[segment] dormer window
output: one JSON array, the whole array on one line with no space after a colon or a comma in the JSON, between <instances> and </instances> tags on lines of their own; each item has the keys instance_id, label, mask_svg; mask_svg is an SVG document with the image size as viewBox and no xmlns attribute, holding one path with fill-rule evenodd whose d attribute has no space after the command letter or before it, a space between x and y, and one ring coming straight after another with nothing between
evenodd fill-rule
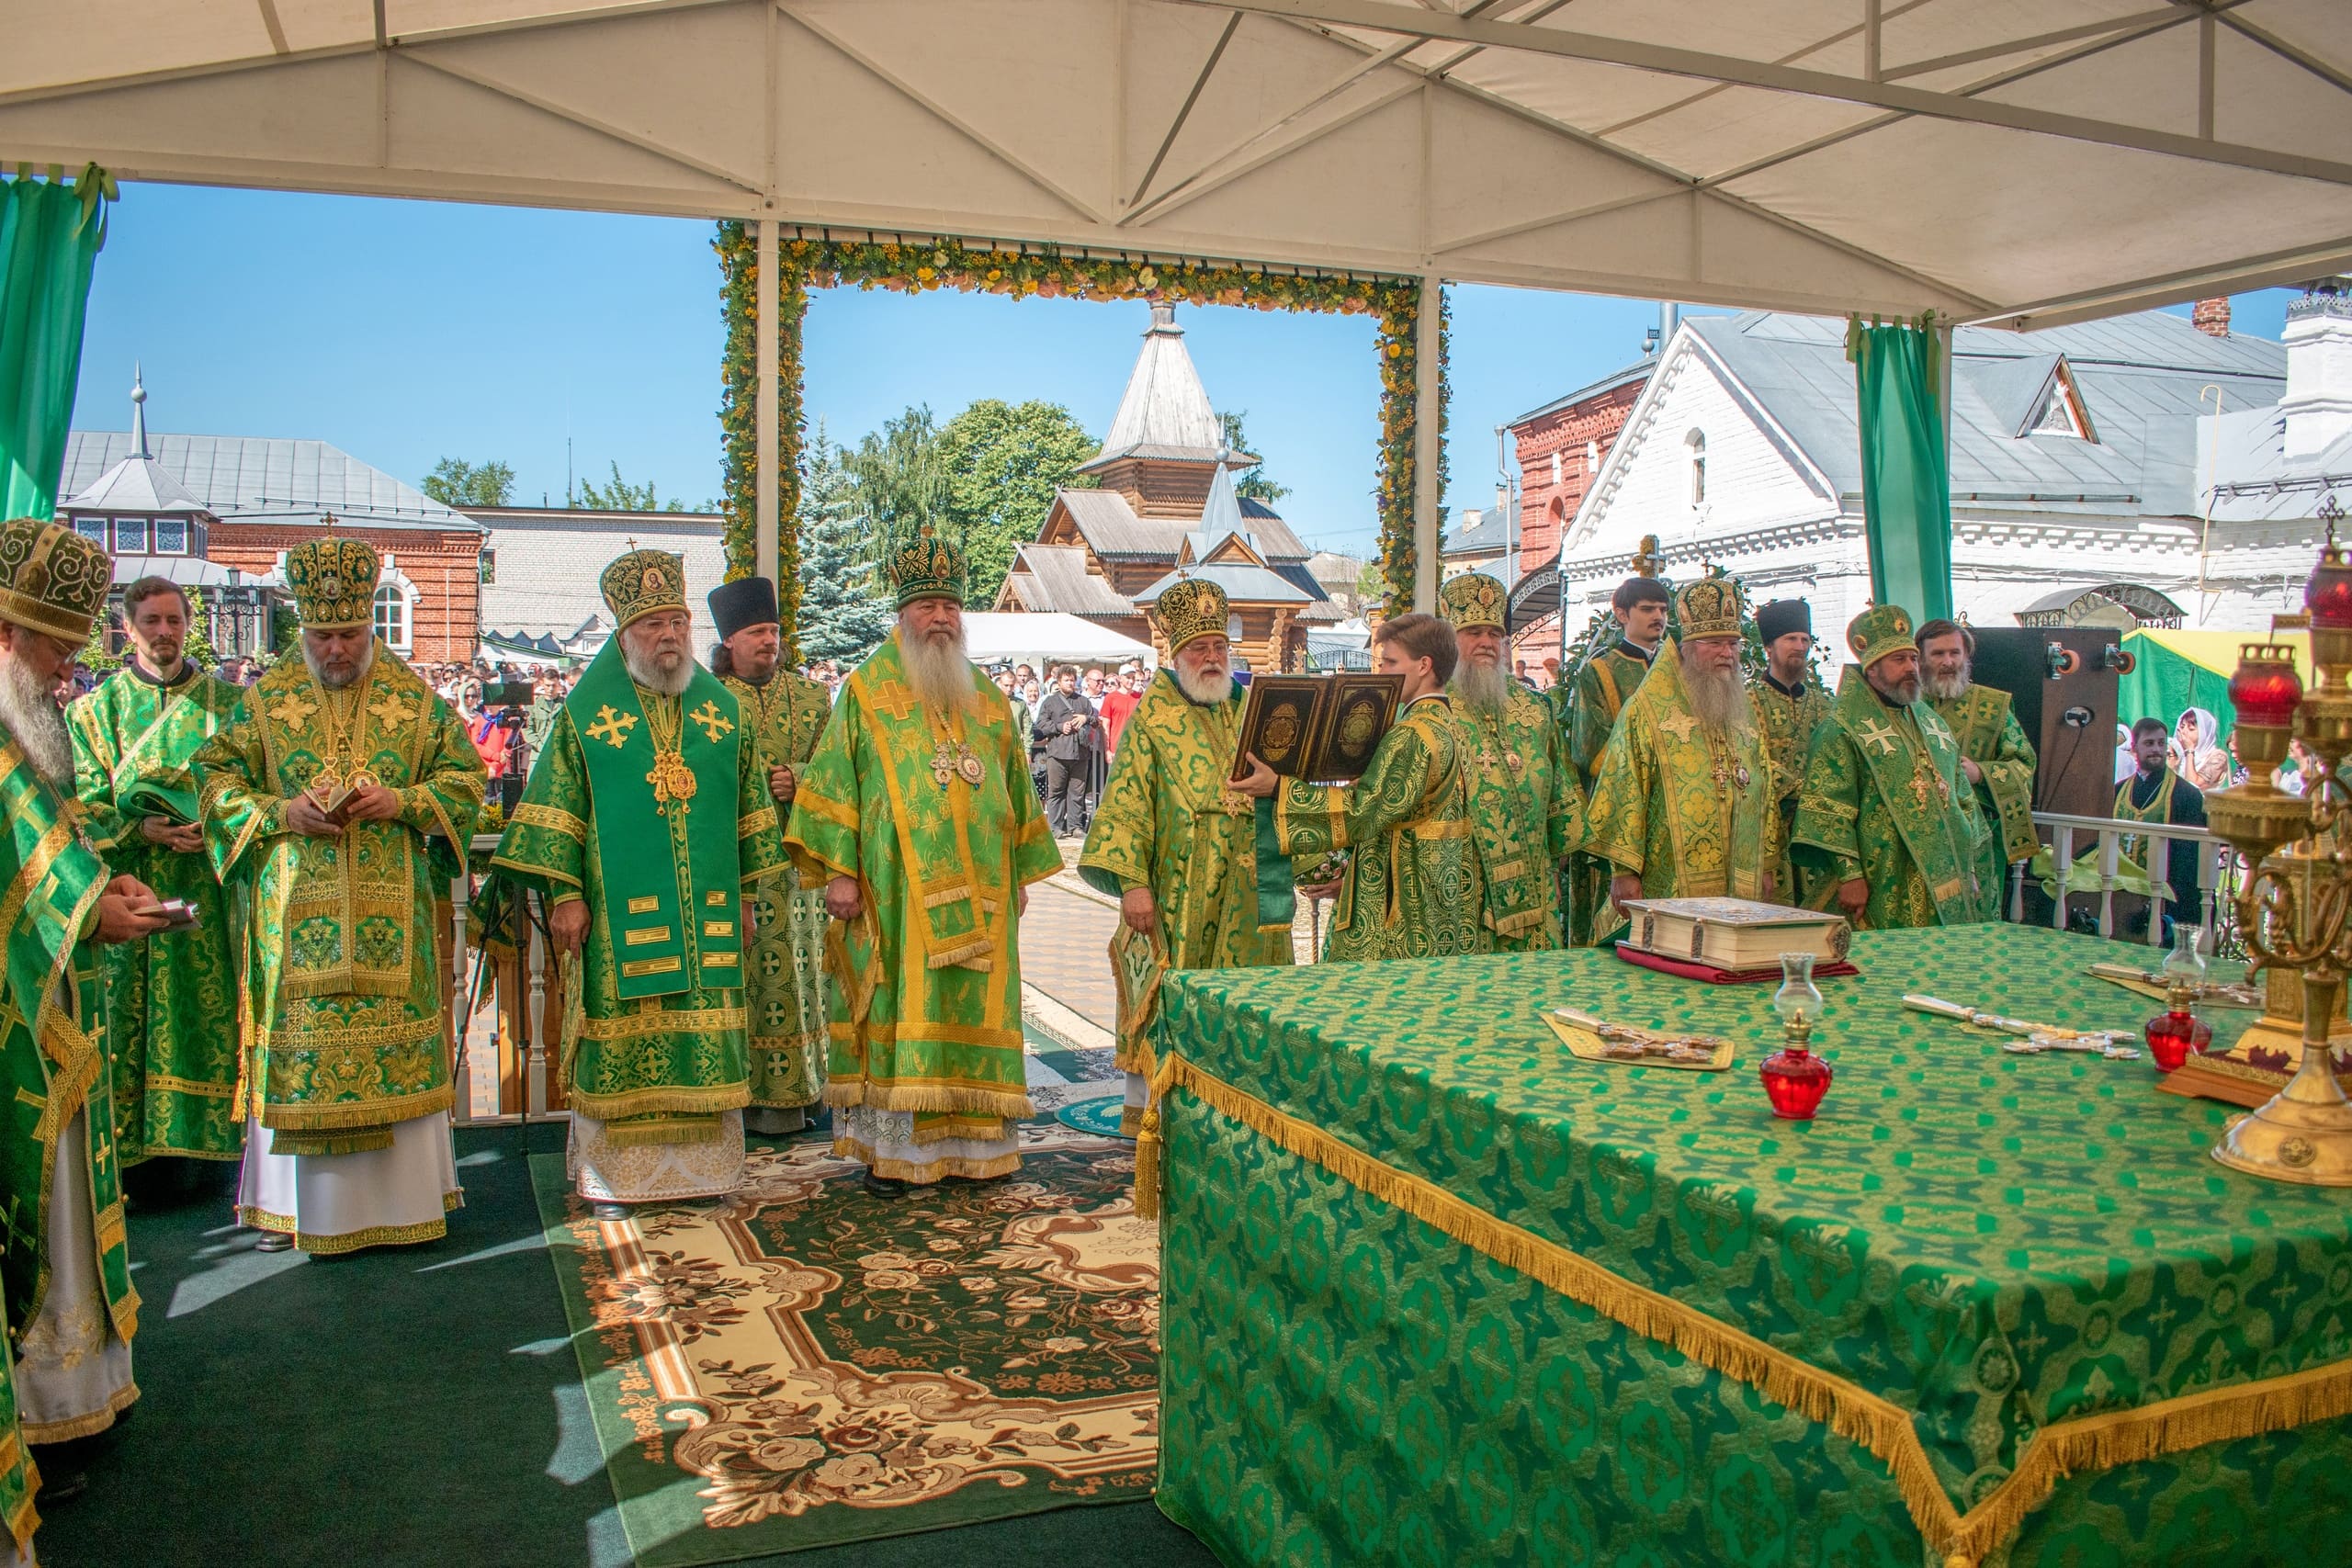
<instances>
[{"instance_id":1,"label":"dormer window","mask_svg":"<svg viewBox=\"0 0 2352 1568\"><path fill-rule=\"evenodd\" d=\"M144 554L149 552L149 534L147 518L117 518L115 525L116 544L115 548L117 554Z\"/></svg>"},{"instance_id":2,"label":"dormer window","mask_svg":"<svg viewBox=\"0 0 2352 1568\"><path fill-rule=\"evenodd\" d=\"M2083 439L2084 432L2072 401L2063 386L2054 386L2030 433L2036 435L2055 435Z\"/></svg>"},{"instance_id":3,"label":"dormer window","mask_svg":"<svg viewBox=\"0 0 2352 1568\"><path fill-rule=\"evenodd\" d=\"M188 525L186 520L175 518L157 518L154 525L153 553L160 555L184 555L188 553Z\"/></svg>"},{"instance_id":4,"label":"dormer window","mask_svg":"<svg viewBox=\"0 0 2352 1568\"><path fill-rule=\"evenodd\" d=\"M105 548L108 542L108 525L105 518L85 516L74 518L74 527L80 536Z\"/></svg>"}]
</instances>

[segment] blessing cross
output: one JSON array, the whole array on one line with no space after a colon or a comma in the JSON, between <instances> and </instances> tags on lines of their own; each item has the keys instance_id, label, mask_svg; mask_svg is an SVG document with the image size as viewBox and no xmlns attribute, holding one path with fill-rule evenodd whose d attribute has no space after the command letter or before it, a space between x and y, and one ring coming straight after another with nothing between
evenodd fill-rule
<instances>
[{"instance_id":1,"label":"blessing cross","mask_svg":"<svg viewBox=\"0 0 2352 1568\"><path fill-rule=\"evenodd\" d=\"M1858 741L1878 746L1882 755L1891 755L1896 749L1898 731L1874 719L1861 728L1855 735Z\"/></svg>"},{"instance_id":2,"label":"blessing cross","mask_svg":"<svg viewBox=\"0 0 2352 1568\"><path fill-rule=\"evenodd\" d=\"M708 740L715 743L724 735L732 731L737 727L718 709L714 700L707 699L700 708L688 716L691 720L702 728Z\"/></svg>"},{"instance_id":3,"label":"blessing cross","mask_svg":"<svg viewBox=\"0 0 2352 1568\"><path fill-rule=\"evenodd\" d=\"M590 726L587 733L593 738L604 740L617 750L625 745L630 732L639 720L635 714L617 713L610 705L601 705L596 722Z\"/></svg>"},{"instance_id":4,"label":"blessing cross","mask_svg":"<svg viewBox=\"0 0 2352 1568\"><path fill-rule=\"evenodd\" d=\"M895 680L887 681L876 691L873 701L876 707L895 720L902 720L920 704L910 689Z\"/></svg>"}]
</instances>

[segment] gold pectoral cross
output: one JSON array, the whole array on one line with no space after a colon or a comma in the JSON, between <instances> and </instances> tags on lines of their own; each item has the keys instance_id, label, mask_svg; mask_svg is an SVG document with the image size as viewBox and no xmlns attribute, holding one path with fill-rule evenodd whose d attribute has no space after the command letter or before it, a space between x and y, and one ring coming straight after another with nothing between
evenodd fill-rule
<instances>
[{"instance_id":1,"label":"gold pectoral cross","mask_svg":"<svg viewBox=\"0 0 2352 1568\"><path fill-rule=\"evenodd\" d=\"M939 740L930 765L939 785L944 790L953 779L959 779L967 785L977 787L984 776L984 769L979 757L967 741L958 739Z\"/></svg>"},{"instance_id":2,"label":"gold pectoral cross","mask_svg":"<svg viewBox=\"0 0 2352 1568\"><path fill-rule=\"evenodd\" d=\"M658 809L665 811L670 805L678 804L683 811L697 791L697 781L693 772L683 761L681 753L674 750L657 750L653 767L645 777L653 787Z\"/></svg>"}]
</instances>

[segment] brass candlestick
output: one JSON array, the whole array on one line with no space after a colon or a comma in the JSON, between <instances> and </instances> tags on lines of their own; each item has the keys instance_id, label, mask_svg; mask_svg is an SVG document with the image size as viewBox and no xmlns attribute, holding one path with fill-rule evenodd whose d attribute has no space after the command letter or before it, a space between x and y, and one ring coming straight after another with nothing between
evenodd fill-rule
<instances>
[{"instance_id":1,"label":"brass candlestick","mask_svg":"<svg viewBox=\"0 0 2352 1568\"><path fill-rule=\"evenodd\" d=\"M2306 588L2313 680L2304 692L2286 648L2274 644L2247 644L2231 686L2240 759L2250 772L2247 783L2207 795L2209 826L2245 857L2249 875L2235 897L2241 931L2252 959L2248 972L2277 968L2300 974L2303 996L2301 1059L2293 1078L2265 1105L2234 1122L2211 1154L2223 1164L2267 1179L2314 1185L2352 1186L2352 1108L2334 1071L2327 1038L2352 957L2352 856L2344 846L2352 830L2352 796L2336 774L2352 762L2352 566L2336 542L2331 506L2326 544ZM2322 764L2301 800L2278 791L2270 777L2298 735ZM2309 849L2275 866L2269 857L2284 844L2310 840Z\"/></svg>"}]
</instances>

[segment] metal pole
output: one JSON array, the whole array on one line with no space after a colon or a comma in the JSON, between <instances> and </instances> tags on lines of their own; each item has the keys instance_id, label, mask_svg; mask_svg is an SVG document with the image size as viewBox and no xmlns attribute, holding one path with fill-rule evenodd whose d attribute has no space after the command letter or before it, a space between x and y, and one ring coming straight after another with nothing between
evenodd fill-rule
<instances>
[{"instance_id":1,"label":"metal pole","mask_svg":"<svg viewBox=\"0 0 2352 1568\"><path fill-rule=\"evenodd\" d=\"M755 412L756 479L754 529L755 571L773 580L777 572L779 495L778 456L778 423L779 324L777 318L777 225L774 219L757 219L755 311L757 340Z\"/></svg>"},{"instance_id":2,"label":"metal pole","mask_svg":"<svg viewBox=\"0 0 2352 1568\"><path fill-rule=\"evenodd\" d=\"M1424 276L1416 328L1417 400L1415 416L1415 571L1411 600L1415 610L1434 614L1441 570L1442 525L1440 511L1443 498L1437 482L1442 446L1440 424L1442 414L1441 362L1442 281L1436 274Z\"/></svg>"}]
</instances>

